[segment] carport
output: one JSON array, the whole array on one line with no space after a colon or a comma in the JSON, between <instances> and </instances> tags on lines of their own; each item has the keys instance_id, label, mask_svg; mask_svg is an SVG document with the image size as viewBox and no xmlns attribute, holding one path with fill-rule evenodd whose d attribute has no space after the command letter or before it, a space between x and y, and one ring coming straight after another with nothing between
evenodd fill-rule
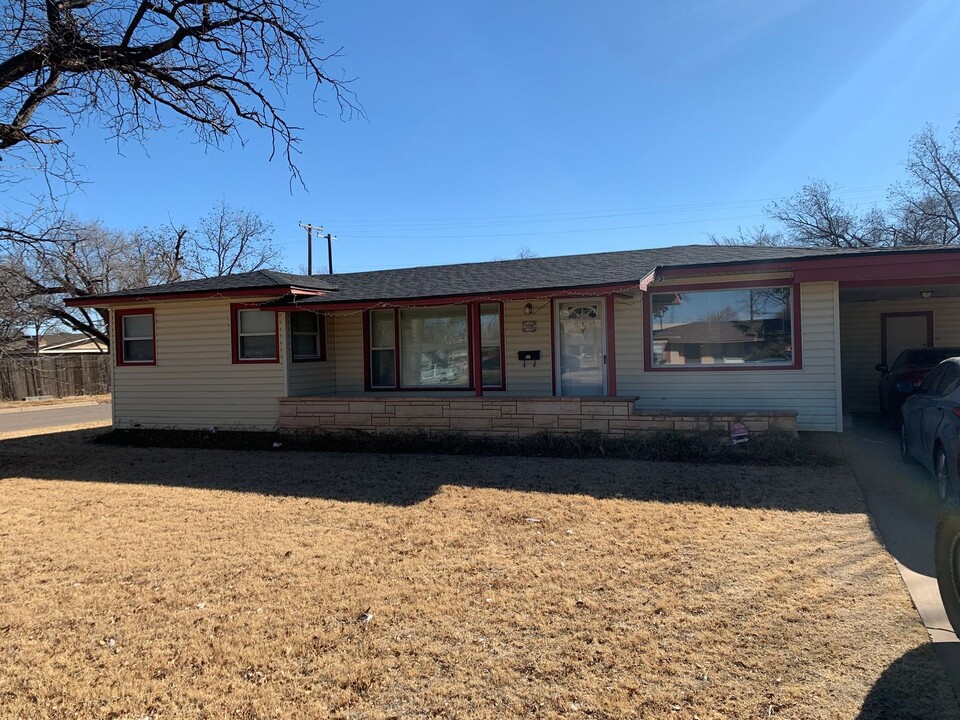
<instances>
[{"instance_id":1,"label":"carport","mask_svg":"<svg viewBox=\"0 0 960 720\"><path fill-rule=\"evenodd\" d=\"M840 281L840 328L843 406L846 412L879 411L878 385L880 376L875 367L878 363L891 364L902 350L909 348L960 346L960 283L910 281L911 284L866 286Z\"/></svg>"}]
</instances>

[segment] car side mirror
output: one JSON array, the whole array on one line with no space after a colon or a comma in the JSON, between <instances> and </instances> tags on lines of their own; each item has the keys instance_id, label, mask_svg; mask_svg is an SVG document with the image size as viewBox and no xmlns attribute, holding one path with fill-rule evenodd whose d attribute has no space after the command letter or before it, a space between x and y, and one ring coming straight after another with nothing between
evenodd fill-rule
<instances>
[{"instance_id":1,"label":"car side mirror","mask_svg":"<svg viewBox=\"0 0 960 720\"><path fill-rule=\"evenodd\" d=\"M887 373L888 371L888 366L885 364L878 364L874 366L876 370L881 373Z\"/></svg>"}]
</instances>

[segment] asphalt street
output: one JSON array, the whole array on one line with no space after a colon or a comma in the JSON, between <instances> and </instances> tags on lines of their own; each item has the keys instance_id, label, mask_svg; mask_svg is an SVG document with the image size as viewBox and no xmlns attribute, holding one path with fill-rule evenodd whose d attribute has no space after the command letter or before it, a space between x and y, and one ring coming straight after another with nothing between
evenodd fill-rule
<instances>
[{"instance_id":1,"label":"asphalt street","mask_svg":"<svg viewBox=\"0 0 960 720\"><path fill-rule=\"evenodd\" d=\"M43 408L0 410L0 433L28 431L85 423L91 423L111 420L112 407L110 403L85 405L65 405Z\"/></svg>"}]
</instances>

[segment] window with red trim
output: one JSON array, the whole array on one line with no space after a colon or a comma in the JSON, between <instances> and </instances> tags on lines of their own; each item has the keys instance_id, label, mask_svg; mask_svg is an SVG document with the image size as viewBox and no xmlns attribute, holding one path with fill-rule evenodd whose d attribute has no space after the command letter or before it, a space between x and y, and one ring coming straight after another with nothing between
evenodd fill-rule
<instances>
[{"instance_id":1,"label":"window with red trim","mask_svg":"<svg viewBox=\"0 0 960 720\"><path fill-rule=\"evenodd\" d=\"M504 388L503 337L503 316L501 303L482 303L476 315L468 311L468 305L417 307L369 311L366 317L367 385L371 389L473 389L476 383L472 369L478 361L481 369L480 381L484 389L500 389ZM475 339L470 326L476 321L480 324Z\"/></svg>"},{"instance_id":2,"label":"window with red trim","mask_svg":"<svg viewBox=\"0 0 960 720\"><path fill-rule=\"evenodd\" d=\"M794 289L789 286L737 287L703 290L676 290L651 293L648 314L651 369L666 368L693 368L701 370L727 368L782 368L795 366L794 339Z\"/></svg>"},{"instance_id":3,"label":"window with red trim","mask_svg":"<svg viewBox=\"0 0 960 720\"><path fill-rule=\"evenodd\" d=\"M295 312L290 314L291 338L291 356L294 362L313 361L321 361L326 360L325 321L324 315L315 312Z\"/></svg>"},{"instance_id":4,"label":"window with red trim","mask_svg":"<svg viewBox=\"0 0 960 720\"><path fill-rule=\"evenodd\" d=\"M115 311L116 335L116 364L122 366L131 365L156 365L154 310L151 307L146 309L120 310Z\"/></svg>"},{"instance_id":5,"label":"window with red trim","mask_svg":"<svg viewBox=\"0 0 960 720\"><path fill-rule=\"evenodd\" d=\"M276 312L262 311L255 306L231 305L232 313L233 363L279 363L278 317Z\"/></svg>"}]
</instances>

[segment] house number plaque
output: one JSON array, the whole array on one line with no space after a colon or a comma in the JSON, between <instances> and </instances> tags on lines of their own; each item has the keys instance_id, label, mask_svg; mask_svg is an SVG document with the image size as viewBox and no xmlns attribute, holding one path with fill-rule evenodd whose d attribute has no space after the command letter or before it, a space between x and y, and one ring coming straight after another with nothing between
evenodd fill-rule
<instances>
[{"instance_id":1,"label":"house number plaque","mask_svg":"<svg viewBox=\"0 0 960 720\"><path fill-rule=\"evenodd\" d=\"M537 331L538 327L537 321L533 320L527 320L522 323L522 331L526 333L531 333Z\"/></svg>"}]
</instances>

